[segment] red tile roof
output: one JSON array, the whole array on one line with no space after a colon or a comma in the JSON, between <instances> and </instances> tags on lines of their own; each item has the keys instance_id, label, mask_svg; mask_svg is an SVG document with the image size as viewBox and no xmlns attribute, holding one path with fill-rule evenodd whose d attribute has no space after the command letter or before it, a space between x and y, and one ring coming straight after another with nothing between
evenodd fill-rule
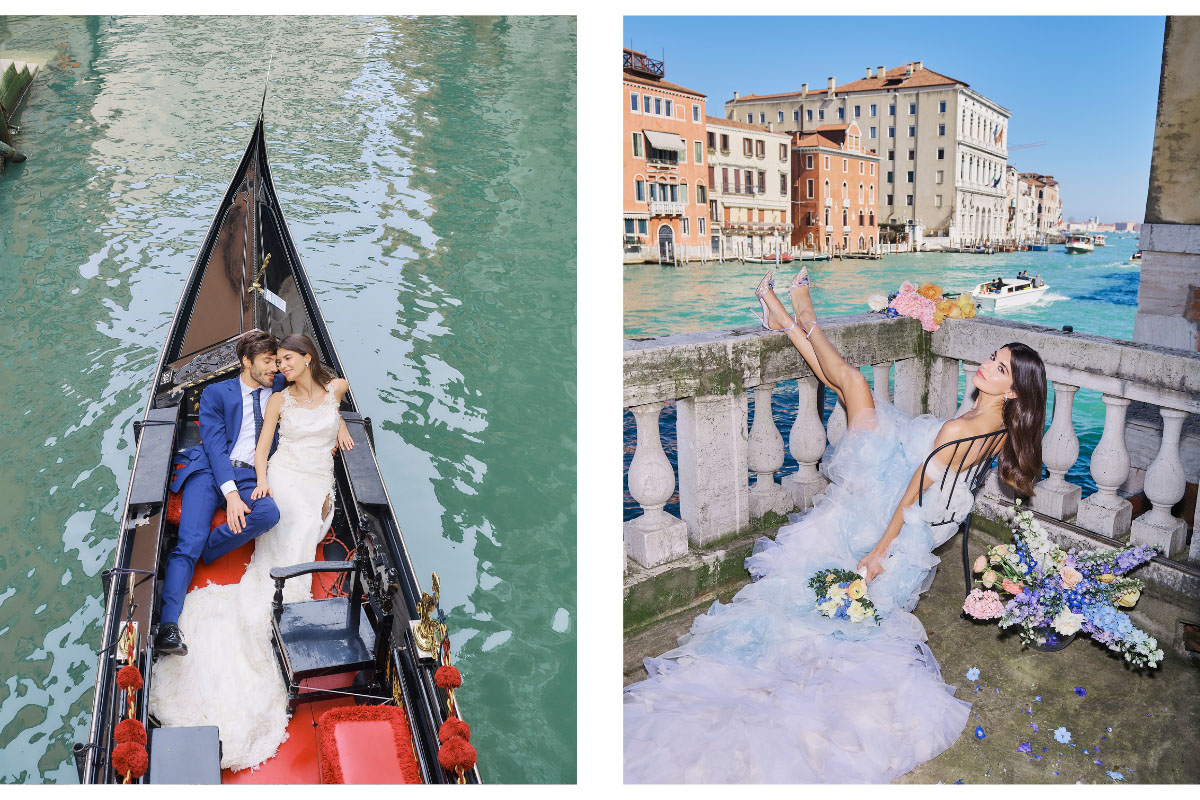
<instances>
[{"instance_id":1,"label":"red tile roof","mask_svg":"<svg viewBox=\"0 0 1200 800\"><path fill-rule=\"evenodd\" d=\"M762 133L773 133L779 135L789 135L784 131L772 131L765 127L722 117L706 116L706 124L722 125L735 128L749 130Z\"/></svg>"},{"instance_id":2,"label":"red tile roof","mask_svg":"<svg viewBox=\"0 0 1200 800\"><path fill-rule=\"evenodd\" d=\"M662 79L654 79L638 75L625 71L623 77L625 81L647 86L693 95L699 98L706 98L705 94Z\"/></svg>"},{"instance_id":3,"label":"red tile roof","mask_svg":"<svg viewBox=\"0 0 1200 800\"><path fill-rule=\"evenodd\" d=\"M944 85L961 85L965 87L969 84L926 68L915 70L911 77L907 76L907 64L886 71L886 77L882 79L877 77L863 78L835 87L837 94L864 91L877 91L881 89L910 88ZM793 98L799 98L801 93L797 91L762 95L746 95L730 102L736 103ZM808 97L826 96L827 89L809 89Z\"/></svg>"}]
</instances>

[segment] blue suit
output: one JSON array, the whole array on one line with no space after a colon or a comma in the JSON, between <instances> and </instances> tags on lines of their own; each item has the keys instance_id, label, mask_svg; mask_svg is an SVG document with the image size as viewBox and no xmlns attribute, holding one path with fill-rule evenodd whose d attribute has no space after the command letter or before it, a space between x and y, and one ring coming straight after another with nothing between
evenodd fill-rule
<instances>
[{"instance_id":1,"label":"blue suit","mask_svg":"<svg viewBox=\"0 0 1200 800\"><path fill-rule=\"evenodd\" d=\"M239 377L206 386L202 394L199 409L201 444L177 453L175 464L182 464L176 471L170 486L172 492L182 492L178 542L167 563L162 594L161 623L177 623L198 557L209 563L270 529L278 522L279 514L274 500L268 496L252 502L251 495L258 481L254 469L233 468L229 455L240 433L243 411L243 401ZM225 499L219 487L230 480L235 482L239 495L250 509L240 534L234 534L226 523L210 531L211 519L217 508L225 506ZM276 375L274 391L280 391L285 383L283 375ZM277 428L271 452L279 440Z\"/></svg>"}]
</instances>

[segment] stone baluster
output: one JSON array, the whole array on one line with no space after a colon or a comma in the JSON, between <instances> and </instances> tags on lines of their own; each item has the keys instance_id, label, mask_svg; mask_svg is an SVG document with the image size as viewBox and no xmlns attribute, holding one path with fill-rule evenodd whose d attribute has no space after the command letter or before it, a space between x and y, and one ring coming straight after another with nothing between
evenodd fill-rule
<instances>
[{"instance_id":1,"label":"stone baluster","mask_svg":"<svg viewBox=\"0 0 1200 800\"><path fill-rule=\"evenodd\" d=\"M749 436L748 449L749 469L755 473L755 482L749 493L750 519L758 519L770 512L782 515L793 509L793 502L789 491L775 481L774 474L783 464L785 455L783 438L772 415L772 398L776 383L765 383L754 388L754 417Z\"/></svg>"},{"instance_id":2,"label":"stone baluster","mask_svg":"<svg viewBox=\"0 0 1200 800\"><path fill-rule=\"evenodd\" d=\"M1096 492L1079 503L1077 525L1113 538L1126 538L1129 534L1132 517L1132 504L1116 492L1129 476L1130 458L1125 438L1125 411L1132 401L1115 395L1103 394L1102 399L1105 405L1105 418L1102 436L1091 456L1090 464L1091 474L1098 488Z\"/></svg>"},{"instance_id":3,"label":"stone baluster","mask_svg":"<svg viewBox=\"0 0 1200 800\"><path fill-rule=\"evenodd\" d=\"M836 446L846 432L848 425L847 415L845 409L842 405L840 399L837 399L828 419L827 424L827 435L829 443Z\"/></svg>"},{"instance_id":4,"label":"stone baluster","mask_svg":"<svg viewBox=\"0 0 1200 800\"><path fill-rule=\"evenodd\" d=\"M973 402L971 395L974 389L974 385L972 379L976 371L978 371L980 364L963 360L961 363L961 369L965 376L965 384L962 400L955 414L956 418L967 412L973 406Z\"/></svg>"},{"instance_id":5,"label":"stone baluster","mask_svg":"<svg viewBox=\"0 0 1200 800\"><path fill-rule=\"evenodd\" d=\"M1131 527L1131 542L1137 544L1149 544L1157 546L1164 555L1174 558L1182 554L1185 541L1186 522L1171 515L1171 508L1183 497L1186 485L1179 447L1182 426L1188 412L1162 407L1159 411L1163 419L1163 434L1159 451L1145 474L1145 494L1152 504L1152 509L1134 520Z\"/></svg>"},{"instance_id":6,"label":"stone baluster","mask_svg":"<svg viewBox=\"0 0 1200 800\"><path fill-rule=\"evenodd\" d=\"M659 415L665 404L661 401L629 408L636 420L637 432L636 450L628 471L628 482L630 493L643 509L643 515L624 523L624 537L627 555L642 566L651 567L682 557L687 551L687 526L683 521L665 511L664 506L675 491L675 475L662 447L659 432Z\"/></svg>"},{"instance_id":7,"label":"stone baluster","mask_svg":"<svg viewBox=\"0 0 1200 800\"><path fill-rule=\"evenodd\" d=\"M889 382L891 362L886 362L881 364L872 364L872 371L873 375L872 382L872 394L877 405L883 405L891 403L891 398L889 386Z\"/></svg>"},{"instance_id":8,"label":"stone baluster","mask_svg":"<svg viewBox=\"0 0 1200 800\"><path fill-rule=\"evenodd\" d=\"M894 402L896 408L913 417L922 413L921 403L925 388L926 371L922 359L912 358L895 361Z\"/></svg>"},{"instance_id":9,"label":"stone baluster","mask_svg":"<svg viewBox=\"0 0 1200 800\"><path fill-rule=\"evenodd\" d=\"M826 433L822 424L817 403L818 383L815 377L797 378L798 400L796 419L789 436L789 449L798 466L797 472L784 478L783 485L790 493L790 499L795 508L802 510L812 507L814 498L825 490L828 482L818 471L816 466L824 454L826 442Z\"/></svg>"},{"instance_id":10,"label":"stone baluster","mask_svg":"<svg viewBox=\"0 0 1200 800\"><path fill-rule=\"evenodd\" d=\"M1048 479L1036 483L1032 506L1034 510L1062 520L1070 520L1076 516L1082 489L1067 482L1064 477L1077 460L1079 452L1079 441L1073 425L1073 398L1079 387L1052 381L1055 394L1052 423L1042 440L1043 460L1049 472Z\"/></svg>"},{"instance_id":11,"label":"stone baluster","mask_svg":"<svg viewBox=\"0 0 1200 800\"><path fill-rule=\"evenodd\" d=\"M749 527L748 434L747 430L748 400L745 391L732 395L715 395L684 398L677 401L677 428L680 502L681 517L687 525L689 542L697 548L744 530Z\"/></svg>"}]
</instances>

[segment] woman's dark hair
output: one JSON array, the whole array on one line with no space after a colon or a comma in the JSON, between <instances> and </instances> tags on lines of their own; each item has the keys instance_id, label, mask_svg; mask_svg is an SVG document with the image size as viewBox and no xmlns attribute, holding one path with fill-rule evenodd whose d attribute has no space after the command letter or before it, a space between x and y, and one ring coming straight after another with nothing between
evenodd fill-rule
<instances>
[{"instance_id":1,"label":"woman's dark hair","mask_svg":"<svg viewBox=\"0 0 1200 800\"><path fill-rule=\"evenodd\" d=\"M252 363L258 355L265 353L274 353L277 348L277 342L274 336L262 330L252 329L240 337L236 346L236 354L240 365L243 358L248 358Z\"/></svg>"},{"instance_id":2,"label":"woman's dark hair","mask_svg":"<svg viewBox=\"0 0 1200 800\"><path fill-rule=\"evenodd\" d=\"M1008 433L998 457L999 477L1018 494L1028 497L1034 495L1034 484L1041 475L1042 459L1041 451L1044 428L1047 384L1044 364L1037 352L1026 345L1018 342L1011 342L1002 347L1009 349L1013 391L1017 397L1004 403L1002 414L1004 425ZM975 388L971 395L972 401L978 396L979 390Z\"/></svg>"},{"instance_id":3,"label":"woman's dark hair","mask_svg":"<svg viewBox=\"0 0 1200 800\"><path fill-rule=\"evenodd\" d=\"M336 375L320 361L319 354L313 341L307 336L303 334L294 333L286 336L278 342L277 350L288 350L312 357L309 365L314 381L324 389ZM291 385L291 380L287 383Z\"/></svg>"}]
</instances>

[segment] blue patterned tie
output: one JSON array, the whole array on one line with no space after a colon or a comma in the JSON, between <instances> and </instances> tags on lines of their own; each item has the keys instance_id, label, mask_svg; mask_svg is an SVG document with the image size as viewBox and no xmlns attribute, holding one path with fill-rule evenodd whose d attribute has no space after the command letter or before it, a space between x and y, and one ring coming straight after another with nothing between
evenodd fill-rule
<instances>
[{"instance_id":1,"label":"blue patterned tie","mask_svg":"<svg viewBox=\"0 0 1200 800\"><path fill-rule=\"evenodd\" d=\"M264 420L260 404L261 388L252 391L252 405L255 429L255 449L260 439Z\"/></svg>"}]
</instances>

